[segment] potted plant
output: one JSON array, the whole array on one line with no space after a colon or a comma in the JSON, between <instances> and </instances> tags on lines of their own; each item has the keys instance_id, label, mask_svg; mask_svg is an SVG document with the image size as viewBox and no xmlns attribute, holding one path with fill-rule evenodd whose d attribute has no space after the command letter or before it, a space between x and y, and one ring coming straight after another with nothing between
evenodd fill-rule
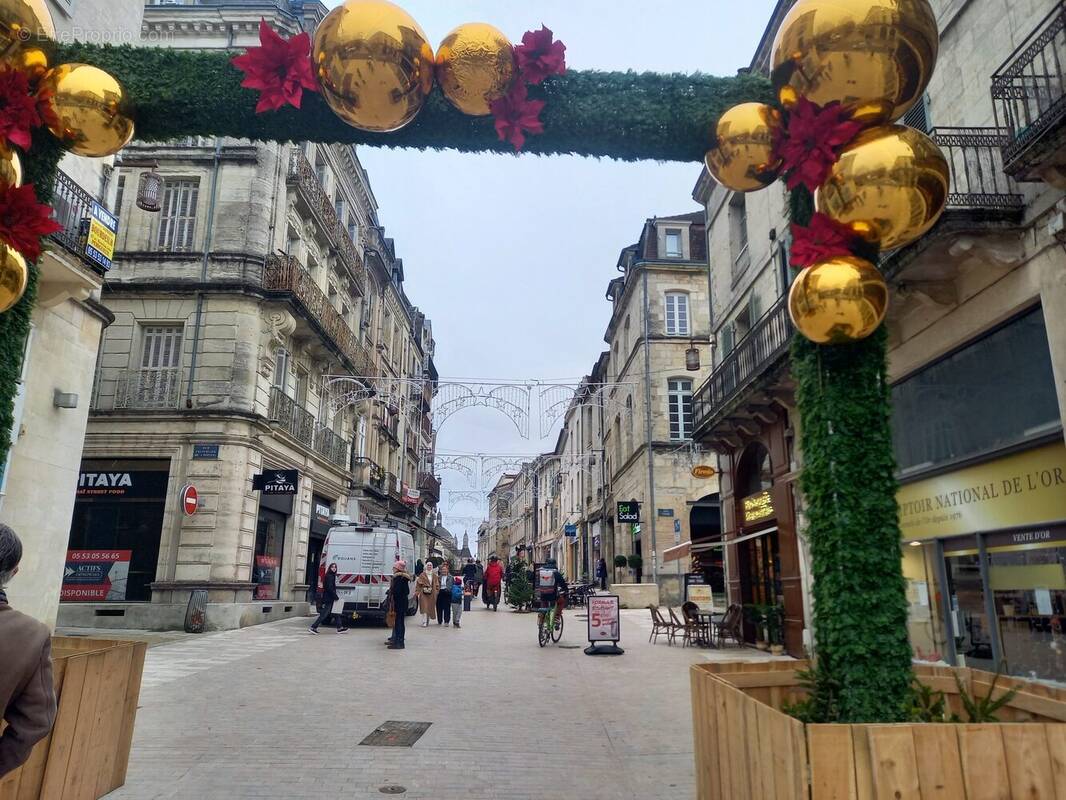
<instances>
[{"instance_id":1,"label":"potted plant","mask_svg":"<svg viewBox=\"0 0 1066 800\"><path fill-rule=\"evenodd\" d=\"M768 606L761 604L744 605L744 612L750 625L754 628L756 643L756 648L764 651L769 649L767 633L767 612Z\"/></svg>"},{"instance_id":2,"label":"potted plant","mask_svg":"<svg viewBox=\"0 0 1066 800\"><path fill-rule=\"evenodd\" d=\"M617 572L620 569L624 569L627 567L628 563L626 556L622 555L615 555L613 564L616 571L615 576L617 580Z\"/></svg>"},{"instance_id":3,"label":"potted plant","mask_svg":"<svg viewBox=\"0 0 1066 800\"><path fill-rule=\"evenodd\" d=\"M770 652L774 655L782 655L784 651L784 643L783 639L784 629L784 610L781 605L775 604L766 607L766 621L767 637L769 644Z\"/></svg>"},{"instance_id":4,"label":"potted plant","mask_svg":"<svg viewBox=\"0 0 1066 800\"><path fill-rule=\"evenodd\" d=\"M642 568L642 557L639 555L630 555L627 560L629 568L635 572L633 573L639 573Z\"/></svg>"}]
</instances>

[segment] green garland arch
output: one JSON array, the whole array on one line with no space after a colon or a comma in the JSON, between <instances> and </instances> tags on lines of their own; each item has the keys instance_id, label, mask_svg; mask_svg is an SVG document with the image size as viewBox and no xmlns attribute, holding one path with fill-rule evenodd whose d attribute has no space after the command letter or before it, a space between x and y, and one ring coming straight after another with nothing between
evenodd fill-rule
<instances>
[{"instance_id":1,"label":"green garland arch","mask_svg":"<svg viewBox=\"0 0 1066 800\"><path fill-rule=\"evenodd\" d=\"M807 505L815 601L815 633L820 652L813 708L821 721L890 722L902 719L911 677L890 429L884 330L864 341L850 346L818 347L797 336L791 361L797 381L805 466L802 483ZM510 145L497 139L492 119L463 116L434 91L413 124L393 134L362 133L338 120L317 94L305 94L303 108L256 115L256 93L240 88L242 74L229 63L232 53L70 44L57 46L54 63L82 62L96 65L119 78L127 89L139 141L159 141L188 136L221 136L268 141L301 141L510 153ZM528 138L524 153L577 155L625 160L699 162L712 145L711 134L719 115L734 104L750 101L773 102L768 81L757 75L726 77L573 71L533 88L532 95L548 101L542 115L546 133ZM20 362L35 297L36 269L31 269L31 287L16 308L0 316L0 459L6 459ZM40 134L26 161L26 172L43 202L49 199L60 152L52 137ZM792 221L804 225L812 212L809 194L800 190L792 195Z\"/></svg>"}]
</instances>

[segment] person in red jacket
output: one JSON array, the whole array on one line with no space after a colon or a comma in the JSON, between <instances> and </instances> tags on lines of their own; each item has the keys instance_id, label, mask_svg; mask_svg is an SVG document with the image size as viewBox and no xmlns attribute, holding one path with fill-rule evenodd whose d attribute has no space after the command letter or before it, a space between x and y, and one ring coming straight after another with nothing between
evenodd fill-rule
<instances>
[{"instance_id":1,"label":"person in red jacket","mask_svg":"<svg viewBox=\"0 0 1066 800\"><path fill-rule=\"evenodd\" d=\"M503 569L496 555L492 555L488 566L484 572L485 602L496 611L500 600L503 575Z\"/></svg>"}]
</instances>

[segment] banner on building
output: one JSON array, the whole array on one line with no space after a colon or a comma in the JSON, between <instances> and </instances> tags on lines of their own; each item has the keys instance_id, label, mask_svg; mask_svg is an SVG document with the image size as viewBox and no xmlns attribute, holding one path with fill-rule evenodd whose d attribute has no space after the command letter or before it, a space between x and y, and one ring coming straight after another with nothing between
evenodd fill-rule
<instances>
[{"instance_id":1,"label":"banner on building","mask_svg":"<svg viewBox=\"0 0 1066 800\"><path fill-rule=\"evenodd\" d=\"M126 597L127 583L132 550L68 550L61 591L61 600L68 602L90 602L123 601Z\"/></svg>"},{"instance_id":2,"label":"banner on building","mask_svg":"<svg viewBox=\"0 0 1066 800\"><path fill-rule=\"evenodd\" d=\"M612 642L617 643L620 639L620 612L619 597L615 595L590 595L587 599L588 627L588 639L590 643L601 642Z\"/></svg>"}]
</instances>

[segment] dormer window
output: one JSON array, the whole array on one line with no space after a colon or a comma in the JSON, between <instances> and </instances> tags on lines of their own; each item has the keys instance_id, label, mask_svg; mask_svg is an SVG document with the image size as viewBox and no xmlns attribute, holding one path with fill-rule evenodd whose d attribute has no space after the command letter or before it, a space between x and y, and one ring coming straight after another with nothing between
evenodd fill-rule
<instances>
[{"instance_id":1,"label":"dormer window","mask_svg":"<svg viewBox=\"0 0 1066 800\"><path fill-rule=\"evenodd\" d=\"M664 233L665 247L665 256L669 258L683 258L682 229L667 228Z\"/></svg>"}]
</instances>

